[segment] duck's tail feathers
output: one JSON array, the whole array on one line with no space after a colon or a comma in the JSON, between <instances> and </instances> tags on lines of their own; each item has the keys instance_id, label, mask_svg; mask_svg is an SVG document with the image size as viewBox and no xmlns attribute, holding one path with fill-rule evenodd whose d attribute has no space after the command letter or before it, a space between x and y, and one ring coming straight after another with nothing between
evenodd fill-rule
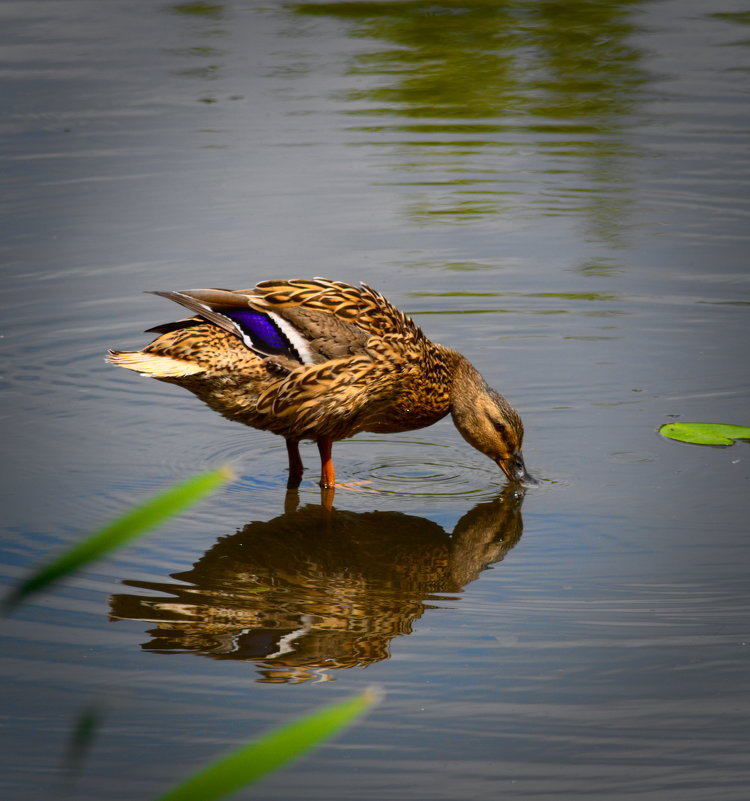
<instances>
[{"instance_id":1,"label":"duck's tail feathers","mask_svg":"<svg viewBox=\"0 0 750 801\"><path fill-rule=\"evenodd\" d=\"M104 360L134 371L146 376L157 378L181 378L205 371L202 366L179 359L168 356L139 351L134 352L110 350Z\"/></svg>"}]
</instances>

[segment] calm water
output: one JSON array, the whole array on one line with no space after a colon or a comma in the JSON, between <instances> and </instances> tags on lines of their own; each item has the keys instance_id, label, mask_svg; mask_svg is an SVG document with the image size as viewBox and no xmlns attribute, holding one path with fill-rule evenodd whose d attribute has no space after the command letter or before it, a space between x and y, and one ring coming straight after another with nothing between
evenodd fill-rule
<instances>
[{"instance_id":1,"label":"calm water","mask_svg":"<svg viewBox=\"0 0 750 801\"><path fill-rule=\"evenodd\" d=\"M281 800L652 799L744 801L750 781L748 443L722 449L681 445L659 438L658 426L674 419L750 424L747 344L750 337L750 18L742 2L386 2L167 4L28 0L0 3L3 315L1 337L4 430L2 582L7 587L48 555L144 497L197 470L232 462L240 478L196 509L2 620L2 799L49 798L60 785L71 730L82 712L94 712L100 724L71 798L148 799L220 753L281 722L376 683L386 699L366 720L247 796ZM542 481L522 497L504 490L499 470L466 445L450 423L394 437L361 436L335 446L337 473L345 481L370 481L365 492L338 491L332 515L321 512L313 446L302 449L311 470L297 498L285 498L286 458L282 440L223 421L186 392L103 364L105 348L145 345L142 329L174 318L176 307L141 290L213 286L246 287L263 278L313 275L369 282L414 316L432 338L462 350L525 416L527 465Z\"/></svg>"}]
</instances>

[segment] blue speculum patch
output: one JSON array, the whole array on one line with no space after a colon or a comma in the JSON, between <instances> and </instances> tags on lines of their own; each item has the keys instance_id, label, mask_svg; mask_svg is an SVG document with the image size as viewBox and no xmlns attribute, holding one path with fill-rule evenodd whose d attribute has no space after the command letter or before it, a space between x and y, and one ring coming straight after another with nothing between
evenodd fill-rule
<instances>
[{"instance_id":1,"label":"blue speculum patch","mask_svg":"<svg viewBox=\"0 0 750 801\"><path fill-rule=\"evenodd\" d=\"M251 309L221 310L221 313L235 322L242 330L258 350L271 355L282 354L297 358L297 354L287 339L268 315Z\"/></svg>"}]
</instances>

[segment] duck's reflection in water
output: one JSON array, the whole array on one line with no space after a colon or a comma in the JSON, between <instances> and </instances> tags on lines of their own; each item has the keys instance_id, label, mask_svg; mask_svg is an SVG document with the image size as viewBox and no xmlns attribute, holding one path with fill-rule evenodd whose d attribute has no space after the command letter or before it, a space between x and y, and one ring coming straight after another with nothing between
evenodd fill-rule
<instances>
[{"instance_id":1,"label":"duck's reflection in water","mask_svg":"<svg viewBox=\"0 0 750 801\"><path fill-rule=\"evenodd\" d=\"M451 535L431 520L396 512L354 513L312 505L290 511L270 521L250 523L237 533L220 539L190 570L172 576L184 584L125 581L126 585L161 593L171 597L118 594L111 597L111 619L132 619L156 624L143 648L162 653L193 652L216 658L255 661L265 682L296 682L330 677L326 669L362 666L388 658L391 638L411 632L413 622L445 595L458 593L488 565L500 561L522 536L522 491L509 486L496 500L479 504L462 516Z\"/></svg>"}]
</instances>

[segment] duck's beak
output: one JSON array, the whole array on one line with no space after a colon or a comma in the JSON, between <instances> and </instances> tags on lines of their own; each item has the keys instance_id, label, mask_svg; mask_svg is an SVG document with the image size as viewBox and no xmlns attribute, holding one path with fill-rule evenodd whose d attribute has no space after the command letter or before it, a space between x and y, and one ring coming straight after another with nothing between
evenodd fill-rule
<instances>
[{"instance_id":1,"label":"duck's beak","mask_svg":"<svg viewBox=\"0 0 750 801\"><path fill-rule=\"evenodd\" d=\"M519 451L506 459L498 459L497 462L499 466L511 481L518 482L530 485L534 485L538 482L526 471L522 453Z\"/></svg>"}]
</instances>

